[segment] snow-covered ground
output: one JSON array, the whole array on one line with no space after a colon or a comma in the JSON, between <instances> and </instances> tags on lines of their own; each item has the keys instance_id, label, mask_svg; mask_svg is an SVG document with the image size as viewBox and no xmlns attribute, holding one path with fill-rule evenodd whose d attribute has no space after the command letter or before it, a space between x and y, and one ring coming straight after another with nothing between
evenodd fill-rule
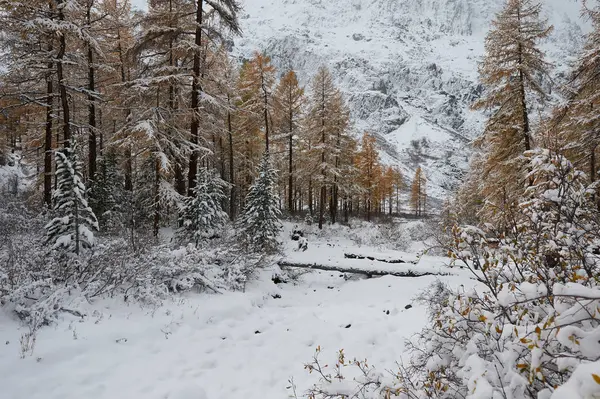
<instances>
[{"instance_id":1,"label":"snow-covered ground","mask_svg":"<svg viewBox=\"0 0 600 399\"><path fill-rule=\"evenodd\" d=\"M102 398L153 399L195 399L210 398L281 399L290 394L288 381L292 376L300 394L315 380L303 368L303 364L310 361L318 345L322 347L324 363L333 361L340 348L350 357L365 358L382 369L393 369L403 355L404 341L425 326L427 316L424 309L412 302L415 295L434 281L437 277L349 279L338 273L314 272L302 275L297 282L276 285L270 280L276 268L268 268L242 293L227 293L220 295L197 294L175 299L155 309L108 299L86 306L88 315L82 320L67 314L55 325L45 327L39 331L33 355L20 360L20 336L28 330L6 313L0 314L0 397L12 399L98 399ZM412 261L414 256L356 244L346 237L339 236L325 239L312 237L307 252L293 253L294 242L286 242L288 255L309 261L338 259L347 251L396 257L401 255ZM473 284L465 270L452 269L453 276L440 277L452 285ZM425 256L414 268L444 267L448 259Z\"/></svg>"}]
</instances>

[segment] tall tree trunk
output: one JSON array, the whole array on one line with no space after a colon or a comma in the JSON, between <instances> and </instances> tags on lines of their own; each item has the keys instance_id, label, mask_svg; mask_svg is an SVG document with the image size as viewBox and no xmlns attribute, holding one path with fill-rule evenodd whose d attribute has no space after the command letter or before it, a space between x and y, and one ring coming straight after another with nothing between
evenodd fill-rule
<instances>
[{"instance_id":1,"label":"tall tree trunk","mask_svg":"<svg viewBox=\"0 0 600 399\"><path fill-rule=\"evenodd\" d=\"M319 229L323 228L324 219L324 215L326 203L327 189L325 185L323 184L320 189L319 210Z\"/></svg>"},{"instance_id":2,"label":"tall tree trunk","mask_svg":"<svg viewBox=\"0 0 600 399\"><path fill-rule=\"evenodd\" d=\"M289 149L288 178L288 210L292 215L294 212L294 207L293 174L293 110L290 105L289 114Z\"/></svg>"},{"instance_id":3,"label":"tall tree trunk","mask_svg":"<svg viewBox=\"0 0 600 399\"><path fill-rule=\"evenodd\" d=\"M51 60L47 66L48 69L46 87L47 94L46 101L46 116L45 131L44 154L44 202L48 208L52 208L52 141L53 113L53 84L52 75L53 63ZM48 44L48 53L52 53L53 49L52 44Z\"/></svg>"},{"instance_id":4,"label":"tall tree trunk","mask_svg":"<svg viewBox=\"0 0 600 399\"><path fill-rule=\"evenodd\" d=\"M523 51L522 44L518 43L517 51L518 53L519 79L519 94L521 105L522 111L522 122L521 120L525 150L525 151L529 151L531 149L530 136L530 129L526 99L525 84L525 80L522 68L523 64ZM521 21L520 8L518 8L517 13L519 32L521 31Z\"/></svg>"},{"instance_id":5,"label":"tall tree trunk","mask_svg":"<svg viewBox=\"0 0 600 399\"><path fill-rule=\"evenodd\" d=\"M265 132L265 144L266 152L269 152L269 137L270 133L269 128L268 107L268 97L266 92L265 90L264 97L264 103L265 101L264 108L264 112Z\"/></svg>"},{"instance_id":6,"label":"tall tree trunk","mask_svg":"<svg viewBox=\"0 0 600 399\"><path fill-rule=\"evenodd\" d=\"M62 128L63 134L63 147L70 147L71 134L70 129L70 114L68 98L64 73L64 58L66 51L66 40L64 32L59 33L59 47L56 59L57 71L57 78L59 87L59 91L62 109L63 124ZM58 17L61 22L65 20L62 8L64 0L57 0Z\"/></svg>"},{"instance_id":7,"label":"tall tree trunk","mask_svg":"<svg viewBox=\"0 0 600 399\"><path fill-rule=\"evenodd\" d=\"M312 178L309 177L308 190L308 202L309 210L311 217L314 213L313 202L313 193Z\"/></svg>"},{"instance_id":8,"label":"tall tree trunk","mask_svg":"<svg viewBox=\"0 0 600 399\"><path fill-rule=\"evenodd\" d=\"M95 71L93 63L93 48L88 44L87 54L88 68L88 118L89 129L88 144L88 168L89 180L94 180L97 167L96 160L97 162L97 135L95 96L94 94L95 90ZM90 2L87 11L87 15L88 25L91 24L91 9L93 2Z\"/></svg>"},{"instance_id":9,"label":"tall tree trunk","mask_svg":"<svg viewBox=\"0 0 600 399\"><path fill-rule=\"evenodd\" d=\"M160 172L161 168L160 160L157 158L155 161L155 179L154 184L153 203L154 210L153 221L153 236L158 238L160 223Z\"/></svg>"},{"instance_id":10,"label":"tall tree trunk","mask_svg":"<svg viewBox=\"0 0 600 399\"><path fill-rule=\"evenodd\" d=\"M231 220L234 220L236 215L236 191L234 161L233 139L232 116L230 111L228 111L227 118L228 129L229 153L229 181L231 185L230 196L230 204L229 215Z\"/></svg>"},{"instance_id":11,"label":"tall tree trunk","mask_svg":"<svg viewBox=\"0 0 600 399\"><path fill-rule=\"evenodd\" d=\"M191 96L192 119L190 131L191 141L193 146L199 145L199 96L202 90L200 81L201 59L202 31L203 15L203 0L197 0L196 16L195 43L195 48L193 60L193 74ZM193 149L189 159L188 182L188 196L192 196L196 183L196 177L198 166L198 159L199 155L197 149Z\"/></svg>"}]
</instances>

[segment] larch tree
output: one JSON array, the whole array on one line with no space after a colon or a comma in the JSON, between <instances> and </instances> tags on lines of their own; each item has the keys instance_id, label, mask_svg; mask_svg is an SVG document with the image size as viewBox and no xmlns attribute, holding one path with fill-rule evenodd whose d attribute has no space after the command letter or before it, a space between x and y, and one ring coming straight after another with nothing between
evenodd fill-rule
<instances>
[{"instance_id":1,"label":"larch tree","mask_svg":"<svg viewBox=\"0 0 600 399\"><path fill-rule=\"evenodd\" d=\"M411 206L416 216L425 216L427 195L426 184L426 178L424 173L421 167L419 166L416 171L411 185Z\"/></svg>"},{"instance_id":2,"label":"larch tree","mask_svg":"<svg viewBox=\"0 0 600 399\"><path fill-rule=\"evenodd\" d=\"M156 94L158 103L162 106L163 114L171 130L170 136L183 138L188 134L183 132L185 122L190 120L190 109L185 98L189 92L189 42L194 31L193 4L185 0L154 0L149 3L149 8L141 20L142 29L132 50L132 54L146 60L144 67L145 72L137 79L142 79L142 83L153 86L158 90ZM184 167L185 161L190 155L189 146L181 143L175 147L180 147L180 151L172 151L169 155L173 162L174 185L176 192L180 195L186 195L186 184L184 176Z\"/></svg>"},{"instance_id":3,"label":"larch tree","mask_svg":"<svg viewBox=\"0 0 600 399\"><path fill-rule=\"evenodd\" d=\"M44 111L44 120L39 121L40 126L44 126L44 137L43 202L48 208L52 207L53 145L53 134L56 124L57 108L55 104L56 88L56 34L52 28L54 21L58 18L54 2L36 1L26 3L19 1L8 1L0 4L0 22L3 28L0 37L4 50L0 56L0 60L5 69L2 73L3 114L14 113L12 109L18 106L40 108Z\"/></svg>"},{"instance_id":4,"label":"larch tree","mask_svg":"<svg viewBox=\"0 0 600 399\"><path fill-rule=\"evenodd\" d=\"M596 181L598 177L598 166L599 160L597 154L600 144L600 85L598 81L600 74L600 8L584 10L592 23L592 31L588 34L585 46L571 75L571 80L566 86L566 102L555 110L552 117L546 126L550 131L550 142L546 143L547 147L554 148L558 143L558 150L566 154L576 166L587 172L591 181Z\"/></svg>"},{"instance_id":5,"label":"larch tree","mask_svg":"<svg viewBox=\"0 0 600 399\"><path fill-rule=\"evenodd\" d=\"M340 165L339 161L343 142L349 122L349 113L341 93L334 83L330 72L327 67L321 66L311 82L311 89L309 99L308 120L307 127L311 136L311 151L317 158L312 161L315 166L315 173L311 180L318 184L319 192L319 228L322 230L327 203L331 202L330 209L334 223L337 210L337 183L340 176ZM328 201L328 191L332 200Z\"/></svg>"},{"instance_id":6,"label":"larch tree","mask_svg":"<svg viewBox=\"0 0 600 399\"><path fill-rule=\"evenodd\" d=\"M252 59L246 62L243 75L241 75L239 86L242 102L240 106L247 115L254 120L264 135L266 151L269 151L270 136L272 129L273 110L275 103L274 98L274 94L276 79L276 70L271 62L271 58L256 51Z\"/></svg>"},{"instance_id":7,"label":"larch tree","mask_svg":"<svg viewBox=\"0 0 600 399\"><path fill-rule=\"evenodd\" d=\"M376 140L374 136L365 132L362 138L361 144L361 148L356 159L356 166L359 172L359 180L363 195L363 201L365 213L367 221L370 221L375 206L378 202L378 198L377 191L379 186L381 173L382 170L379 158L379 154L376 147Z\"/></svg>"},{"instance_id":8,"label":"larch tree","mask_svg":"<svg viewBox=\"0 0 600 399\"><path fill-rule=\"evenodd\" d=\"M193 41L189 41L189 45L192 50L191 89L191 109L190 138L192 144L197 146L200 141L200 128L201 100L204 95L202 84L202 77L203 43L207 40L222 40L224 34L229 33L239 34L241 31L238 19L238 14L240 7L238 0L197 0L193 11L195 26L193 30ZM199 150L194 150L190 153L188 168L188 194L193 195L197 173L199 154ZM217 20L213 23L207 23L208 18Z\"/></svg>"},{"instance_id":9,"label":"larch tree","mask_svg":"<svg viewBox=\"0 0 600 399\"><path fill-rule=\"evenodd\" d=\"M479 69L481 81L486 89L484 96L474 104L474 109L485 109L492 113L486 125L484 133L478 143L485 161L481 175L483 195L490 206L508 206L520 196L527 185L525 168L522 153L532 148L533 144L530 113L532 106L530 102L532 98L545 99L546 95L542 86L542 81L548 74L549 65L544 59L544 55L538 47L540 41L548 36L552 29L541 17L542 5L534 0L507 0L503 10L498 14L492 23L492 28L486 38L485 47L486 53ZM484 206L483 213L489 213L489 206Z\"/></svg>"},{"instance_id":10,"label":"larch tree","mask_svg":"<svg viewBox=\"0 0 600 399\"><path fill-rule=\"evenodd\" d=\"M306 99L304 93L304 89L300 86L295 72L290 69L281 79L275 91L275 116L276 130L279 137L287 140L287 202L288 212L294 213L295 209L295 196L294 187L295 175L294 171L295 167L294 150L299 134L301 134L303 116Z\"/></svg>"}]
</instances>

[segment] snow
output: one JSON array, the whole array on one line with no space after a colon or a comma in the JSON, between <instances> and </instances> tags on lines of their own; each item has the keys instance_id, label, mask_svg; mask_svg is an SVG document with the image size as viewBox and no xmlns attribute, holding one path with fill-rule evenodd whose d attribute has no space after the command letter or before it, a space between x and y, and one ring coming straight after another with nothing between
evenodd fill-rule
<instances>
[{"instance_id":1,"label":"snow","mask_svg":"<svg viewBox=\"0 0 600 399\"><path fill-rule=\"evenodd\" d=\"M368 359L383 370L392 369L403 358L404 340L421 330L428 320L425 310L411 300L437 277L401 278L388 276L370 279L346 278L341 273L313 272L302 275L296 283L275 285L270 277L279 270L275 265L262 271L257 280L249 284L245 293L229 292L221 295L189 294L154 308L124 303L119 299L107 299L85 306L86 316L82 320L65 313L56 325L45 327L38 331L33 355L20 360L20 336L30 330L20 326L8 313L0 313L0 342L7 343L0 346L0 382L3 397L14 399L101 399L105 398L150 399L213 399L239 397L250 399L282 399L291 393L286 389L292 377L300 395L315 381L303 368L304 363L310 362L317 346L321 346L323 364L334 364L339 348L350 358ZM354 244L342 236L319 240L309 237L310 246L306 252L295 252L296 242L286 240L286 256L297 256L306 259L336 259L349 249L359 253L409 257L409 254ZM455 287L474 284L466 275L440 277ZM424 263L409 267L443 267L449 259L425 257ZM407 265L377 262L386 267L407 267Z\"/></svg>"}]
</instances>

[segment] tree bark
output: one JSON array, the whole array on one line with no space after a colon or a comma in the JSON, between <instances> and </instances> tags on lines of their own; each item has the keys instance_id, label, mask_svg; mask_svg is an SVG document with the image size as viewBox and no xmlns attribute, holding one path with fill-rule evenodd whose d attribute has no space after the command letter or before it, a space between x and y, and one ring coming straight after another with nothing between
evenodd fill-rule
<instances>
[{"instance_id":1,"label":"tree bark","mask_svg":"<svg viewBox=\"0 0 600 399\"><path fill-rule=\"evenodd\" d=\"M44 202L48 208L52 208L52 141L53 113L53 89L52 70L54 65L52 61L50 61L47 66L48 69L46 87L47 96L46 99L46 116L45 131L44 154ZM52 44L48 44L48 51L50 54L53 50Z\"/></svg>"},{"instance_id":2,"label":"tree bark","mask_svg":"<svg viewBox=\"0 0 600 399\"><path fill-rule=\"evenodd\" d=\"M230 195L229 214L231 220L234 220L236 215L236 190L235 177L233 143L233 135L232 120L232 116L229 110L227 116L228 130L229 152L229 181L231 185Z\"/></svg>"},{"instance_id":3,"label":"tree bark","mask_svg":"<svg viewBox=\"0 0 600 399\"><path fill-rule=\"evenodd\" d=\"M190 130L191 142L193 146L199 145L199 96L202 90L200 80L200 71L201 67L200 62L200 51L202 43L203 4L203 0L197 0L196 17L195 42L195 48L193 60L193 74L191 96L192 120ZM188 196L193 196L193 190L196 185L196 177L198 166L198 159L199 155L197 149L193 149L189 159L188 182Z\"/></svg>"},{"instance_id":4,"label":"tree bark","mask_svg":"<svg viewBox=\"0 0 600 399\"><path fill-rule=\"evenodd\" d=\"M291 105L291 95L290 93L289 126L289 148L288 179L288 210L292 215L294 212L294 207L293 174L293 108Z\"/></svg>"},{"instance_id":5,"label":"tree bark","mask_svg":"<svg viewBox=\"0 0 600 399\"><path fill-rule=\"evenodd\" d=\"M62 128L63 134L63 147L70 147L71 134L70 133L70 114L68 98L64 74L64 58L66 51L66 40L64 32L59 32L59 46L56 63L57 67L57 78L59 86L59 91L62 109L63 124ZM65 20L62 8L63 0L57 0L58 8L58 17L61 22Z\"/></svg>"},{"instance_id":6,"label":"tree bark","mask_svg":"<svg viewBox=\"0 0 600 399\"><path fill-rule=\"evenodd\" d=\"M95 96L93 93L95 92L95 81L94 56L92 47L88 44L87 54L88 68L88 123L89 127L88 144L88 175L89 180L94 180L97 168L97 139L96 135L97 131L96 117ZM91 8L94 2L90 1L87 11L87 17L88 25L91 24Z\"/></svg>"}]
</instances>

